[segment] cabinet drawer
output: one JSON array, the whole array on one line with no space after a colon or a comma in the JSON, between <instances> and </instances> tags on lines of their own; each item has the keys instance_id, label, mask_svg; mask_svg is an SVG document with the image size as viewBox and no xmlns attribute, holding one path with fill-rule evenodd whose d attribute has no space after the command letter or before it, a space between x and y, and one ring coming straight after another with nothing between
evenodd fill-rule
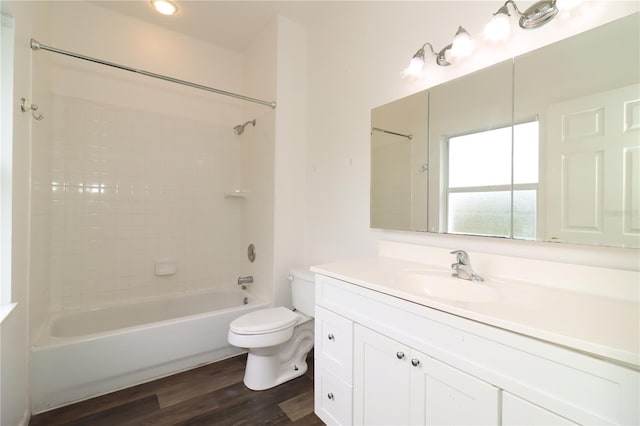
<instances>
[{"instance_id":1,"label":"cabinet drawer","mask_svg":"<svg viewBox=\"0 0 640 426\"><path fill-rule=\"evenodd\" d=\"M318 306L315 307L315 356L318 361L317 364L322 366L349 384L352 383L353 324L350 320Z\"/></svg>"},{"instance_id":2,"label":"cabinet drawer","mask_svg":"<svg viewBox=\"0 0 640 426\"><path fill-rule=\"evenodd\" d=\"M328 425L352 425L352 387L348 384L328 371L322 368L315 369L314 386L315 395L314 400L314 409L316 414Z\"/></svg>"}]
</instances>

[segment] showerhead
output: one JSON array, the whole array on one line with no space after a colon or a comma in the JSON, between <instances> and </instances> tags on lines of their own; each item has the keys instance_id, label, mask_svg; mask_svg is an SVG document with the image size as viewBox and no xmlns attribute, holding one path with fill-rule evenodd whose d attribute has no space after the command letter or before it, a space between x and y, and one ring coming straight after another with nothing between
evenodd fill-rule
<instances>
[{"instance_id":1,"label":"showerhead","mask_svg":"<svg viewBox=\"0 0 640 426\"><path fill-rule=\"evenodd\" d=\"M238 125L233 128L234 132L238 135L240 135L244 132L245 128L248 124L252 124L255 128L256 120L254 119L239 125Z\"/></svg>"}]
</instances>

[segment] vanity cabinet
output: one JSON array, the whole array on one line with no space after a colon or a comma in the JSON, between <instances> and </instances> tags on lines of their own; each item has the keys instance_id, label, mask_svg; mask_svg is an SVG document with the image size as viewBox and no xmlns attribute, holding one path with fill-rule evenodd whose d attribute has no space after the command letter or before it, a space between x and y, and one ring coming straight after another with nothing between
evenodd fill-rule
<instances>
[{"instance_id":1,"label":"vanity cabinet","mask_svg":"<svg viewBox=\"0 0 640 426\"><path fill-rule=\"evenodd\" d=\"M353 423L359 425L368 424L391 425L410 425L411 368L410 368L411 348L387 337L356 324L354 336L354 368Z\"/></svg>"},{"instance_id":2,"label":"vanity cabinet","mask_svg":"<svg viewBox=\"0 0 640 426\"><path fill-rule=\"evenodd\" d=\"M337 314L316 305L315 310L315 317L314 350L315 362L314 383L315 399L314 410L327 424L344 425L350 425L352 418L352 372L353 358L352 354L353 342L353 322Z\"/></svg>"},{"instance_id":3,"label":"vanity cabinet","mask_svg":"<svg viewBox=\"0 0 640 426\"><path fill-rule=\"evenodd\" d=\"M326 424L359 425L381 424L388 425L573 425L639 425L640 375L637 369L588 355L584 353L465 318L365 287L354 279L354 283L317 273L316 282L315 412Z\"/></svg>"},{"instance_id":4,"label":"vanity cabinet","mask_svg":"<svg viewBox=\"0 0 640 426\"><path fill-rule=\"evenodd\" d=\"M507 392L502 392L502 426L533 426L546 425L569 426L574 426L577 424L569 420L515 396Z\"/></svg>"},{"instance_id":5,"label":"vanity cabinet","mask_svg":"<svg viewBox=\"0 0 640 426\"><path fill-rule=\"evenodd\" d=\"M497 425L499 416L499 392L498 388L438 361L425 354L365 327L354 325L354 403L353 412L354 424L361 425L440 425L447 424L470 425Z\"/></svg>"}]
</instances>

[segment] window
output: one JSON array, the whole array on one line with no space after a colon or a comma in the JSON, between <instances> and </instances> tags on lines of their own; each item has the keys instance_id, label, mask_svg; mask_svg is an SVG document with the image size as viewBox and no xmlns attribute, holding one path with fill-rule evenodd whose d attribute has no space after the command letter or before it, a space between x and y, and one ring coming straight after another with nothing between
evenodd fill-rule
<instances>
[{"instance_id":1,"label":"window","mask_svg":"<svg viewBox=\"0 0 640 426\"><path fill-rule=\"evenodd\" d=\"M536 217L538 189L538 157L539 131L538 120L517 125L448 138L448 160L446 193L447 203L447 232L452 233L530 239L536 239Z\"/></svg>"},{"instance_id":2,"label":"window","mask_svg":"<svg viewBox=\"0 0 640 426\"><path fill-rule=\"evenodd\" d=\"M14 37L14 26L13 17L1 12L0 57L0 195L0 306L11 302L11 208L11 184L11 174L13 127L13 67Z\"/></svg>"}]
</instances>

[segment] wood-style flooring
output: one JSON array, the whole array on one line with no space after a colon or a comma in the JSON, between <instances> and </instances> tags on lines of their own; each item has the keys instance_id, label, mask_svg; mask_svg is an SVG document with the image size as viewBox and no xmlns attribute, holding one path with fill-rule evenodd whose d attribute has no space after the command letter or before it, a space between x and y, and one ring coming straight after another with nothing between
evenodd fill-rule
<instances>
[{"instance_id":1,"label":"wood-style flooring","mask_svg":"<svg viewBox=\"0 0 640 426\"><path fill-rule=\"evenodd\" d=\"M324 424L313 412L313 353L308 356L309 371L300 377L271 389L257 392L247 389L242 382L247 355L242 355L167 377L33 416L29 426L82 425L93 426L164 425L318 425Z\"/></svg>"}]
</instances>

